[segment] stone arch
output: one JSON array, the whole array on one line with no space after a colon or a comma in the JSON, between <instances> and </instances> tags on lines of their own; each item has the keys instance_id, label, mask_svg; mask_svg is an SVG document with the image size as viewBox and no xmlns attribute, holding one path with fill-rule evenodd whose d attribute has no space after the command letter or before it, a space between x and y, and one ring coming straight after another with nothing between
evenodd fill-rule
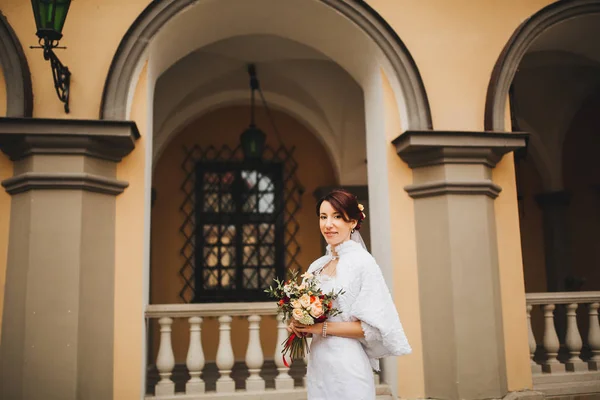
<instances>
[{"instance_id":1,"label":"stone arch","mask_svg":"<svg viewBox=\"0 0 600 400\"><path fill-rule=\"evenodd\" d=\"M208 97L192 103L165 122L163 126L159 127L153 148L153 165L157 163L162 153L172 140L191 122L200 118L205 115L218 109L235 105L247 105L251 99L248 91L226 91ZM335 145L330 133L332 129L328 122L312 111L293 99L285 96L266 91L270 100L270 108L284 113L295 119L316 137L323 146L329 156L337 180L339 181L341 167L339 158L334 153Z\"/></svg>"},{"instance_id":2,"label":"stone arch","mask_svg":"<svg viewBox=\"0 0 600 400\"><path fill-rule=\"evenodd\" d=\"M491 131L504 131L508 128L505 125L506 101L510 86L520 63L532 43L541 35L555 25L569 19L589 14L600 13L600 0L574 0L572 1L559 1L544 8L523 22L515 31L503 49L493 69L486 97L484 124L485 129Z\"/></svg>"},{"instance_id":3,"label":"stone arch","mask_svg":"<svg viewBox=\"0 0 600 400\"><path fill-rule=\"evenodd\" d=\"M27 61L20 42L5 16L0 12L0 63L5 77L7 97L7 104L6 117L31 117L33 110L33 98L31 78L30 72Z\"/></svg>"},{"instance_id":4,"label":"stone arch","mask_svg":"<svg viewBox=\"0 0 600 400\"><path fill-rule=\"evenodd\" d=\"M363 2L355 2L348 0L323 0L319 3L335 11L351 22L375 43L386 57L401 86L406 114L406 128L417 130L432 129L432 119L426 92L417 67L408 50L394 31L377 12ZM130 94L137 69L152 39L170 19L190 6L197 4L200 0L165 0L158 2L153 2L141 13L122 39L111 64L104 88L100 113L100 119L126 120Z\"/></svg>"}]
</instances>

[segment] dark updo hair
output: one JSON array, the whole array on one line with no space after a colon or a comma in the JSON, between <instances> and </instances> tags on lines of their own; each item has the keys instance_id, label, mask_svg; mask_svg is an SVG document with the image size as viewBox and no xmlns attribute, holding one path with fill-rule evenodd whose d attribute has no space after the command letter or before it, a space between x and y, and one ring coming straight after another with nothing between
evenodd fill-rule
<instances>
[{"instance_id":1,"label":"dark updo hair","mask_svg":"<svg viewBox=\"0 0 600 400\"><path fill-rule=\"evenodd\" d=\"M344 189L334 189L318 201L316 207L316 212L317 216L320 216L320 210L321 204L325 201L329 202L334 209L341 214L344 221L349 222L356 219L357 223L355 230L359 230L365 218L364 212L360 210L356 196Z\"/></svg>"}]
</instances>

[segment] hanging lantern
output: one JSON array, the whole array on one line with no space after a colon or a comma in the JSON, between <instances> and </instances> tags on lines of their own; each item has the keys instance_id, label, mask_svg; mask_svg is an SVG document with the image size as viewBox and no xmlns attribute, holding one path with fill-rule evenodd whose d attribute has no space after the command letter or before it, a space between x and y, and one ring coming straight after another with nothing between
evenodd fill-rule
<instances>
[{"instance_id":1,"label":"hanging lantern","mask_svg":"<svg viewBox=\"0 0 600 400\"><path fill-rule=\"evenodd\" d=\"M264 149L266 140L266 136L264 132L258 128L252 123L242 134L240 137L243 152L245 158L249 160L257 160L261 159Z\"/></svg>"},{"instance_id":2,"label":"hanging lantern","mask_svg":"<svg viewBox=\"0 0 600 400\"><path fill-rule=\"evenodd\" d=\"M263 131L256 127L255 122L255 90L259 90L259 83L256 74L255 65L251 64L248 67L248 72L250 77L251 99L251 119L249 127L241 134L240 139L243 152L245 159L250 160L260 160L262 157L266 140L266 136Z\"/></svg>"}]
</instances>

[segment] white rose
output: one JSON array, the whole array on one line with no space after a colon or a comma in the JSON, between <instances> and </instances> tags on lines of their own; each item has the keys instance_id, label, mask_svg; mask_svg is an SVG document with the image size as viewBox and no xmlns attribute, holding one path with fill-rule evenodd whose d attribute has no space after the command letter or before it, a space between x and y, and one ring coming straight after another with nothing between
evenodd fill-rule
<instances>
[{"instance_id":1,"label":"white rose","mask_svg":"<svg viewBox=\"0 0 600 400\"><path fill-rule=\"evenodd\" d=\"M294 309L298 309L302 307L301 302L296 299L291 301L291 304Z\"/></svg>"},{"instance_id":2,"label":"white rose","mask_svg":"<svg viewBox=\"0 0 600 400\"><path fill-rule=\"evenodd\" d=\"M307 309L310 308L311 301L310 300L310 296L307 294L303 294L299 299L300 302L302 307L307 308Z\"/></svg>"},{"instance_id":3,"label":"white rose","mask_svg":"<svg viewBox=\"0 0 600 400\"><path fill-rule=\"evenodd\" d=\"M300 321L304 318L304 313L302 309L297 308L293 310L292 315L295 320Z\"/></svg>"}]
</instances>

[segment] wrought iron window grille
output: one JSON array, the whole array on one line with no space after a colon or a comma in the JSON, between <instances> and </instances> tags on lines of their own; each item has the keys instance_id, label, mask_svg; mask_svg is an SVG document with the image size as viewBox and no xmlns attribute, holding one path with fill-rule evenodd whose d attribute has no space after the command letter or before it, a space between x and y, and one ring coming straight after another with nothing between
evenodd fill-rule
<instances>
[{"instance_id":1,"label":"wrought iron window grille","mask_svg":"<svg viewBox=\"0 0 600 400\"><path fill-rule=\"evenodd\" d=\"M302 188L296 176L298 166L293 156L294 148L289 149L283 146L273 149L267 146L261 161L244 160L241 145L233 149L225 145L221 148L192 146L184 149L185 155L182 165L186 177L180 188L186 194L180 210L184 218L180 230L185 239L181 251L184 262L179 271L184 284L178 296L185 302L213 302L262 301L266 300L264 289L270 285L274 277L285 278L288 270L299 268L298 258L300 246L297 240L299 229L297 214L301 207Z\"/></svg>"}]
</instances>

